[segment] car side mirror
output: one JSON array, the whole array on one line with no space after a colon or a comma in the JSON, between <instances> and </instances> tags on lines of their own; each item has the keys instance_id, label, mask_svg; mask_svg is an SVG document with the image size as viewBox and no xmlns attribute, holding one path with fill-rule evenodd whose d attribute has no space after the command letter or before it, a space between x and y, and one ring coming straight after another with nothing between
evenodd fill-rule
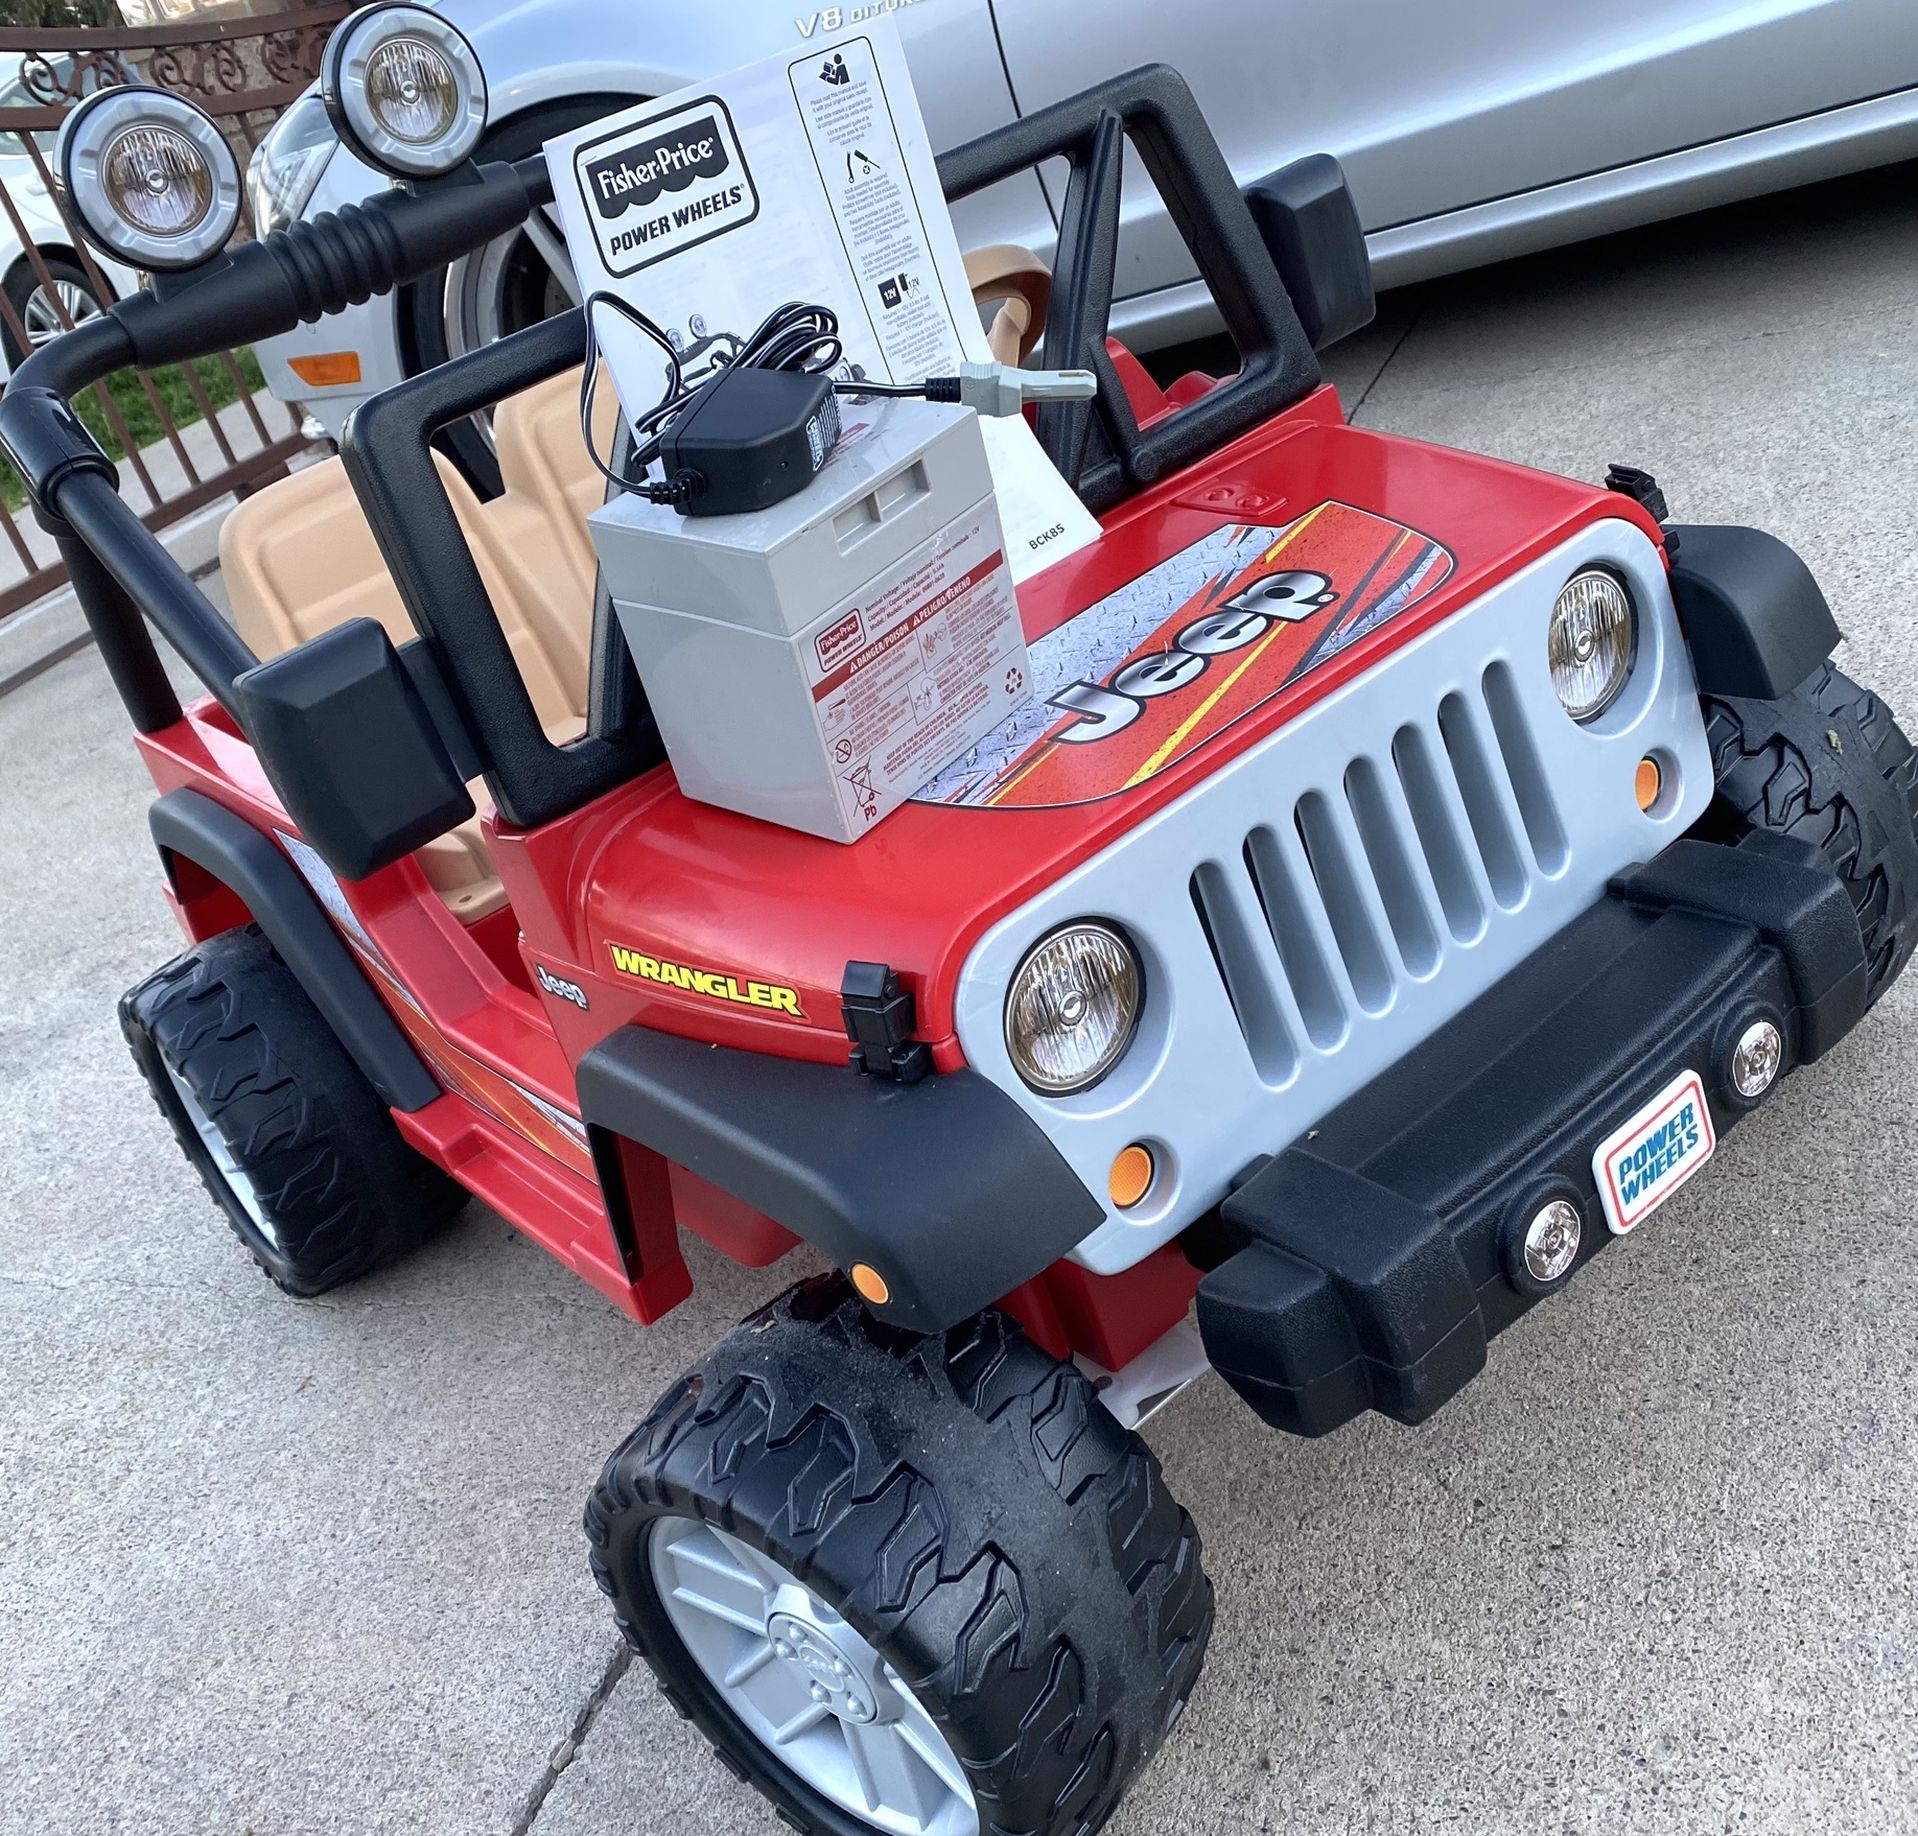
<instances>
[{"instance_id":1,"label":"car side mirror","mask_svg":"<svg viewBox=\"0 0 1918 1836\"><path fill-rule=\"evenodd\" d=\"M357 617L241 674L234 685L245 725L269 781L301 834L342 879L357 880L392 863L474 814L474 804L405 662L378 621Z\"/></svg>"},{"instance_id":2,"label":"car side mirror","mask_svg":"<svg viewBox=\"0 0 1918 1836\"><path fill-rule=\"evenodd\" d=\"M1366 239L1341 164L1332 155L1320 153L1301 158L1247 187L1244 195L1253 218L1313 348L1318 351L1370 323L1376 308Z\"/></svg>"}]
</instances>

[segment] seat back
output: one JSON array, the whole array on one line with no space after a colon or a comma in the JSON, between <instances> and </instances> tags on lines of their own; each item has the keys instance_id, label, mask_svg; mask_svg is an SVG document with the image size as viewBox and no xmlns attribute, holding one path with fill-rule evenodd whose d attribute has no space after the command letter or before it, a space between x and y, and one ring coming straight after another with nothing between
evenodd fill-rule
<instances>
[{"instance_id":1,"label":"seat back","mask_svg":"<svg viewBox=\"0 0 1918 1836\"><path fill-rule=\"evenodd\" d=\"M519 499L542 515L551 534L554 555L570 589L589 612L598 562L585 518L603 502L606 485L581 439L578 403L583 371L577 366L499 403L494 416L495 441L505 500ZM610 383L603 378L594 399L593 436L597 453L609 459L617 426L618 402Z\"/></svg>"},{"instance_id":2,"label":"seat back","mask_svg":"<svg viewBox=\"0 0 1918 1836\"><path fill-rule=\"evenodd\" d=\"M1018 245L1000 244L965 253L964 263L975 306L983 313L997 305L987 330L987 340L994 360L1009 365L1023 365L1042 337L1050 299L1052 270L1034 252Z\"/></svg>"},{"instance_id":3,"label":"seat back","mask_svg":"<svg viewBox=\"0 0 1918 1836\"><path fill-rule=\"evenodd\" d=\"M340 459L331 457L269 485L238 504L220 530L221 566L236 625L255 654L268 658L357 616L376 618L398 644L415 633ZM440 459L439 473L540 719L551 730L578 729L584 718L586 694L586 625L590 615L590 590L585 598L576 639L568 645L540 587L540 549L551 545L550 535L526 528L525 505L483 506L449 463Z\"/></svg>"}]
</instances>

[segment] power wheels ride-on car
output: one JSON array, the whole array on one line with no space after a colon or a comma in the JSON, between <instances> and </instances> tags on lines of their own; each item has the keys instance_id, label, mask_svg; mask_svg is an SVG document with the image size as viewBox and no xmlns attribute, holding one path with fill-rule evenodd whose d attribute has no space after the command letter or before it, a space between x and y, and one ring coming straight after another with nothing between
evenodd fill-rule
<instances>
[{"instance_id":1,"label":"power wheels ride-on car","mask_svg":"<svg viewBox=\"0 0 1918 1836\"><path fill-rule=\"evenodd\" d=\"M465 167L221 255L217 242L25 362L0 403L0 438L58 541L157 788L151 833L188 949L124 999L126 1035L161 1107L246 1248L289 1292L311 1295L394 1260L476 1194L644 1324L688 1297L682 1229L759 1268L804 1240L841 1272L796 1286L719 1341L613 1453L585 1508L592 1572L670 1699L796 1828L821 1832L1087 1832L1100 1826L1188 1701L1213 1622L1197 1534L1134 1428L1154 1402L1210 1364L1275 1428L1318 1436L1368 1410L1419 1423L1485 1365L1487 1343L1699 1170L1723 1132L1861 1020L1913 949L1915 760L1888 711L1827 661L1839 634L1807 569L1752 529L1669 526L1643 473L1598 488L1347 426L1313 352L1370 314L1363 244L1336 165L1309 159L1240 194L1177 75L1149 68L1033 115L940 161L953 197L1056 157L1069 163L1045 354L1097 371L1097 401L1042 405L1036 431L1104 532L1022 589L1037 699L862 841L845 847L688 800L665 761L618 622L590 579L547 620L489 519L536 510L529 496L479 506L432 452L437 431L491 404L534 401L587 355L578 312L465 355L368 403L348 432L338 498L320 466L283 484L273 541L362 509L383 557L381 616L224 622L141 526L67 398L98 378L260 338L416 276L507 231L550 192L540 165ZM1242 356L1238 373L1157 388L1107 329L1127 141L1169 203ZM192 139L187 104L125 89L110 95ZM184 707L156 657L153 629L207 687Z\"/></svg>"}]
</instances>

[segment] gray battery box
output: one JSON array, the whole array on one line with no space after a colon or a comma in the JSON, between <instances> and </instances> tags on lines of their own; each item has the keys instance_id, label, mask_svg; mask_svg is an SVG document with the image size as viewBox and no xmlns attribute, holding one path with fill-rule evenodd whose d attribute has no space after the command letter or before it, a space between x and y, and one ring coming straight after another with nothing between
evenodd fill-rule
<instances>
[{"instance_id":1,"label":"gray battery box","mask_svg":"<svg viewBox=\"0 0 1918 1836\"><path fill-rule=\"evenodd\" d=\"M588 518L604 576L682 791L691 797L835 840L855 841L1028 699L1031 673L980 428L971 410L907 399L848 407L848 433L808 489L765 510L732 517L690 517L626 493Z\"/></svg>"}]
</instances>

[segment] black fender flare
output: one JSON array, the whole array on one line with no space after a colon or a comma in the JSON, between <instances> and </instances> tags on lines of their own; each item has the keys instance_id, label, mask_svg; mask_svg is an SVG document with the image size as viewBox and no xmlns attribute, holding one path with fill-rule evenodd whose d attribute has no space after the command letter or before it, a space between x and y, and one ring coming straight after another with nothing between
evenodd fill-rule
<instances>
[{"instance_id":1,"label":"black fender flare","mask_svg":"<svg viewBox=\"0 0 1918 1836\"><path fill-rule=\"evenodd\" d=\"M320 903L281 848L263 832L199 792L182 788L164 794L151 805L148 822L170 884L177 890L174 858L189 859L231 889L240 899L388 1107L405 1112L420 1110L443 1094L438 1083L381 1000Z\"/></svg>"},{"instance_id":2,"label":"black fender flare","mask_svg":"<svg viewBox=\"0 0 1918 1836\"><path fill-rule=\"evenodd\" d=\"M864 1262L884 1279L889 1295L870 1309L881 1320L920 1332L938 1331L969 1318L1054 1262L1105 1220L1105 1210L1017 1102L975 1071L963 1069L905 1084L835 1066L768 1056L626 1024L589 1049L576 1069L584 1120L689 1168L825 1252L843 1270Z\"/></svg>"},{"instance_id":3,"label":"black fender flare","mask_svg":"<svg viewBox=\"0 0 1918 1836\"><path fill-rule=\"evenodd\" d=\"M1786 543L1764 531L1732 525L1671 526L1671 588L1702 695L1777 701L1807 680L1835 649L1841 636L1824 595L1806 563Z\"/></svg>"}]
</instances>

